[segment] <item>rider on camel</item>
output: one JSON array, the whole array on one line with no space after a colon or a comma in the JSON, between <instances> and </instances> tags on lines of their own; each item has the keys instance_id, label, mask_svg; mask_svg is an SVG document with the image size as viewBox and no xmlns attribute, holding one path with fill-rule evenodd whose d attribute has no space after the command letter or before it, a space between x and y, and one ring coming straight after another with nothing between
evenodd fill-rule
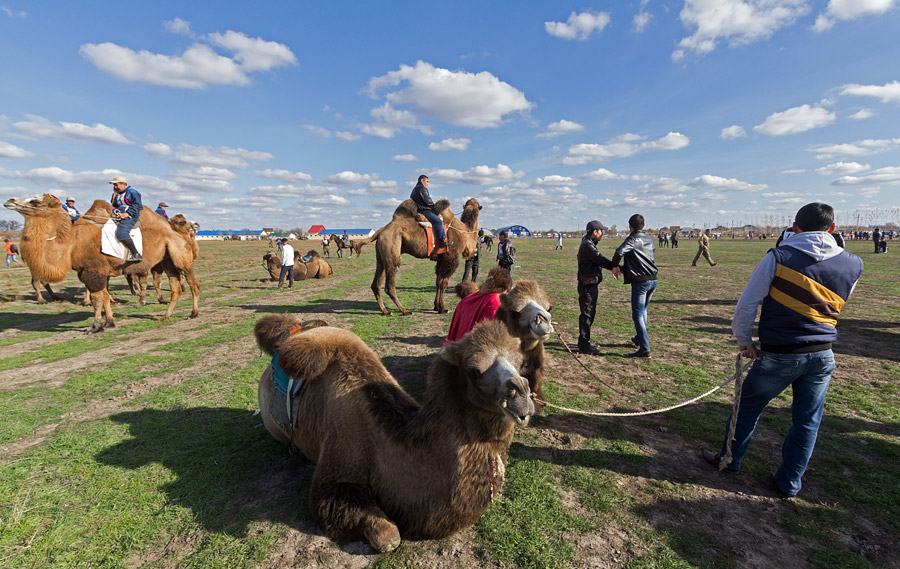
<instances>
[{"instance_id":1,"label":"rider on camel","mask_svg":"<svg viewBox=\"0 0 900 569\"><path fill-rule=\"evenodd\" d=\"M428 190L428 185L429 179L427 175L419 175L418 182L409 197L415 202L418 212L424 215L432 224L433 229L437 238L435 249L449 247L452 243L448 241L442 220L434 211L434 203Z\"/></svg>"}]
</instances>

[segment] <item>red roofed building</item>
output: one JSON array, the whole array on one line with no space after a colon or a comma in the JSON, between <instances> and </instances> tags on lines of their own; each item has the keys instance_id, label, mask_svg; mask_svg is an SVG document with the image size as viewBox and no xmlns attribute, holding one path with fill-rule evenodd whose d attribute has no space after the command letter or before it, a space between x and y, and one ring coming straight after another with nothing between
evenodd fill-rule
<instances>
[{"instance_id":1,"label":"red roofed building","mask_svg":"<svg viewBox=\"0 0 900 569\"><path fill-rule=\"evenodd\" d=\"M312 225L307 232L309 234L318 234L326 228L322 225Z\"/></svg>"}]
</instances>

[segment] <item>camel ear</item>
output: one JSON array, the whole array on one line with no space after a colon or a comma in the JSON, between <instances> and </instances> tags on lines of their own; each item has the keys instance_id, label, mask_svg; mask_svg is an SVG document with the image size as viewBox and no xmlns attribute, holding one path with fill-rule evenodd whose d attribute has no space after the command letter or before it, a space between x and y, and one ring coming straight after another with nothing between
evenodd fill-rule
<instances>
[{"instance_id":1,"label":"camel ear","mask_svg":"<svg viewBox=\"0 0 900 569\"><path fill-rule=\"evenodd\" d=\"M451 342L444 346L439 353L439 357L445 361L453 365L458 367L460 365L461 361L457 352L456 346L457 342Z\"/></svg>"}]
</instances>

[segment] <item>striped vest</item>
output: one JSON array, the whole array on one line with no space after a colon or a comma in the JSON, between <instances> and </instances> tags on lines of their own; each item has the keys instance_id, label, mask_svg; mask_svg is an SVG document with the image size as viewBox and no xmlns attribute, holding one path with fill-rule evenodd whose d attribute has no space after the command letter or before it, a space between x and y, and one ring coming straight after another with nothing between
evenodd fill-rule
<instances>
[{"instance_id":1,"label":"striped vest","mask_svg":"<svg viewBox=\"0 0 900 569\"><path fill-rule=\"evenodd\" d=\"M776 263L776 271L769 293L763 300L758 329L759 338L763 349L769 351L802 351L804 345L829 344L837 339L836 325L838 316L862 272L863 264L860 258L846 251L823 261L818 261L803 252L791 247L778 247L771 250ZM777 347L796 349L784 350Z\"/></svg>"}]
</instances>

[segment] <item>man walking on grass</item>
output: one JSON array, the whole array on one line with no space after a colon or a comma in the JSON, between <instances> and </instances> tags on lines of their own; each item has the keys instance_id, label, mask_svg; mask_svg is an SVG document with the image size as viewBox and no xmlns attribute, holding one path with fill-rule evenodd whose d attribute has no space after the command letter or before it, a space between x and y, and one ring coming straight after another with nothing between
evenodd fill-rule
<instances>
[{"instance_id":1,"label":"man walking on grass","mask_svg":"<svg viewBox=\"0 0 900 569\"><path fill-rule=\"evenodd\" d=\"M631 303L632 315L636 334L630 341L639 349L624 356L626 357L650 358L650 346L647 328L648 322L647 312L649 303L657 287L657 267L654 261L654 247L652 239L643 232L645 221L643 215L635 214L630 217L628 222L631 232L621 245L617 248L611 261L614 266L612 275L618 279L619 274L624 274L624 282L632 287ZM623 265L619 266L619 260L625 261Z\"/></svg>"},{"instance_id":2,"label":"man walking on grass","mask_svg":"<svg viewBox=\"0 0 900 569\"><path fill-rule=\"evenodd\" d=\"M823 414L825 399L835 364L832 344L837 338L836 325L838 315L854 289L863 270L862 260L840 247L830 235L835 229L833 208L823 203L810 203L798 210L793 227L793 235L768 252L755 268L738 302L732 322L732 330L743 356L755 360L744 381L732 444L732 456L729 464L726 458L730 418L726 423L726 438L719 453L703 451L705 460L728 472L738 472L760 416L768 403L788 387L792 389L791 424L782 446L782 461L772 478L774 489L783 497L792 497L800 491L802 478L812 454ZM753 325L760 302L762 306L758 327L760 350L752 342Z\"/></svg>"},{"instance_id":3,"label":"man walking on grass","mask_svg":"<svg viewBox=\"0 0 900 569\"><path fill-rule=\"evenodd\" d=\"M710 229L707 229L700 235L698 251L694 258L691 266L695 266L701 255L702 255L711 266L715 266L718 264L712 260L709 253L710 233Z\"/></svg>"}]
</instances>

